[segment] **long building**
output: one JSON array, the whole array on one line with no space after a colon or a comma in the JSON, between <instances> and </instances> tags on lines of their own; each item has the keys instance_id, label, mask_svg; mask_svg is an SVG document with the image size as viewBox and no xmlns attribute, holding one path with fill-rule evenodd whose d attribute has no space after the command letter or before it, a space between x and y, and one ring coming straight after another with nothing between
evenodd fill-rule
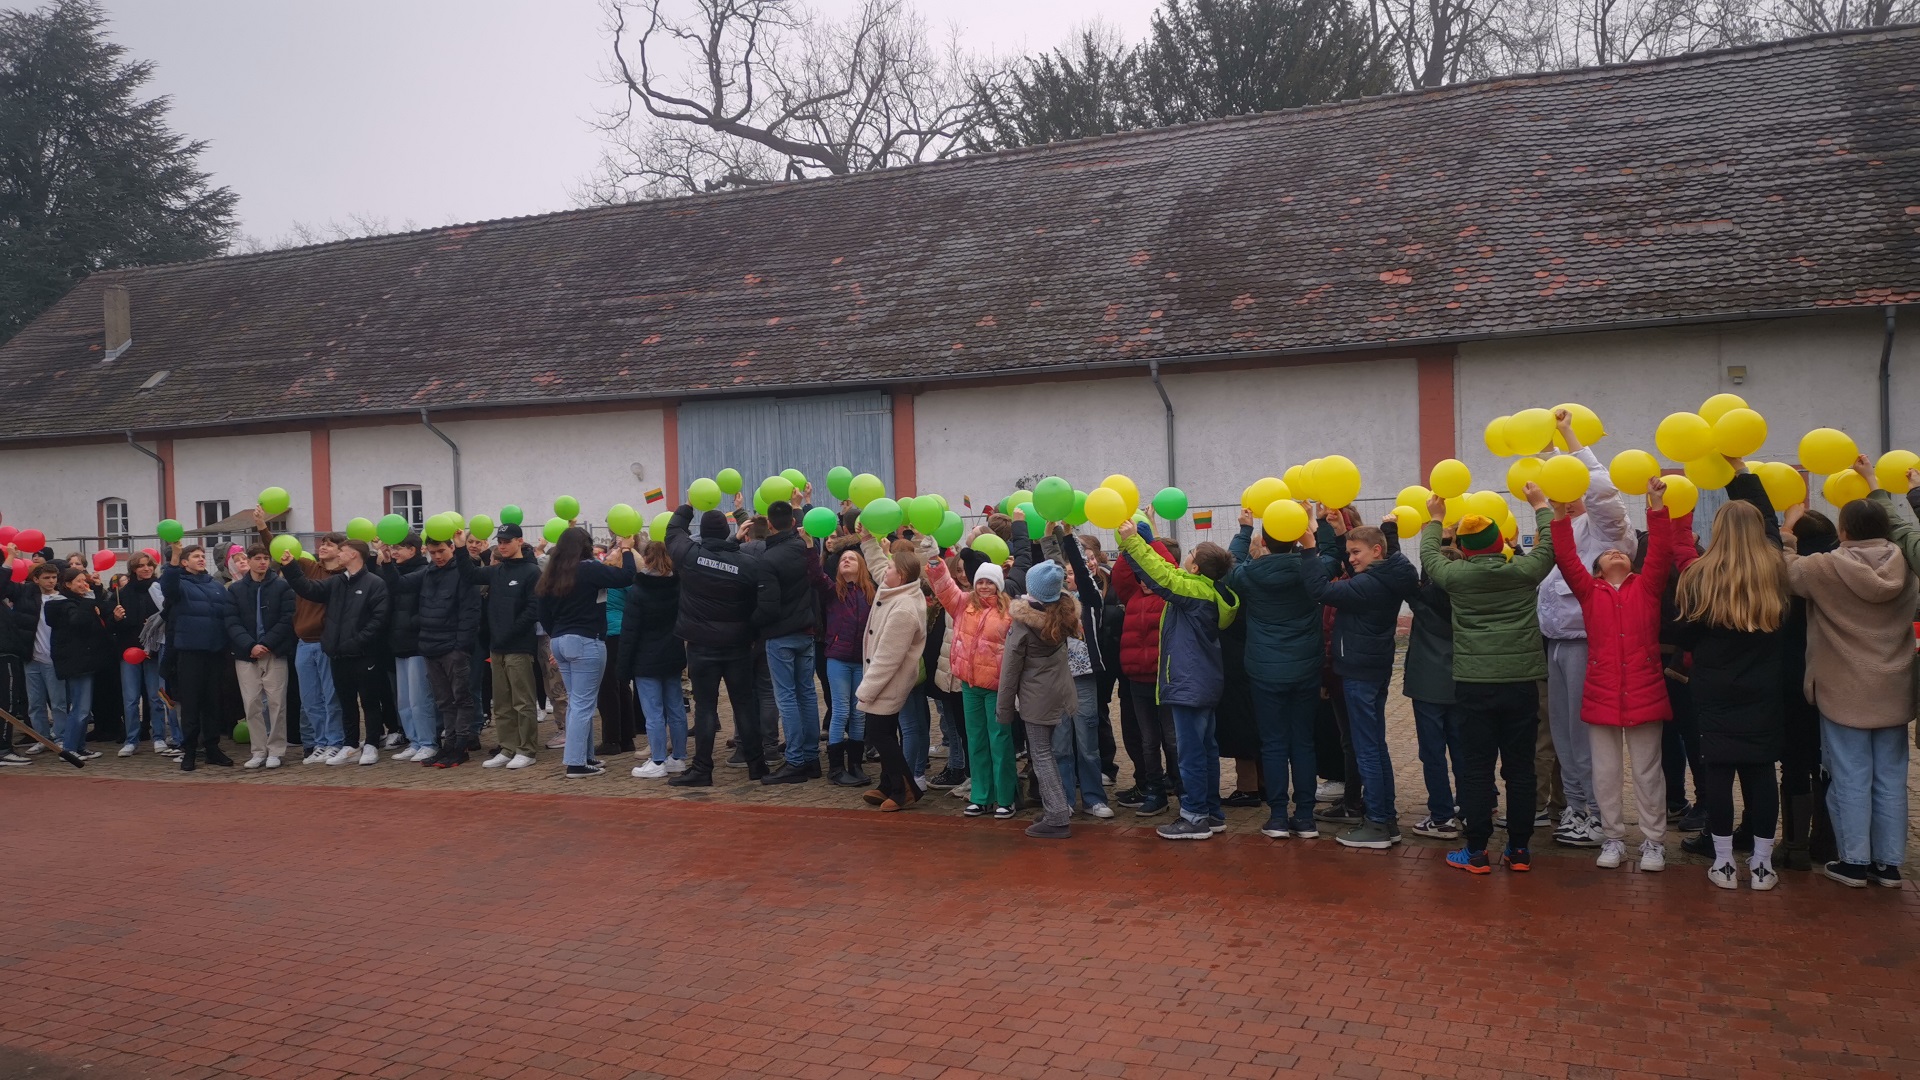
<instances>
[{"instance_id":1,"label":"long building","mask_svg":"<svg viewBox=\"0 0 1920 1080\"><path fill-rule=\"evenodd\" d=\"M1052 472L1088 487L1110 472L1185 488L1196 506L1232 506L1246 482L1304 459L1338 451L1361 465L1369 498L1387 498L1448 455L1468 461L1480 486L1503 487L1504 466L1481 446L1486 421L1524 407L1578 400L1601 413L1609 433L1599 452L1650 448L1658 419L1725 389L1743 394L1772 424L1762 458L1793 461L1798 435L1819 424L1846 428L1864 448L1920 447L1920 322L1909 314L1920 298L1920 27L1832 35L1621 66L1525 76L985 155L876 173L92 275L0 349L0 513L7 523L122 546L166 515L203 526L245 509L269 483L293 493L292 529L338 529L350 516L524 507L536 522L555 494L575 494L593 517L731 464L753 478L794 465L815 476L838 463L878 473L893 490L986 500Z\"/></svg>"}]
</instances>

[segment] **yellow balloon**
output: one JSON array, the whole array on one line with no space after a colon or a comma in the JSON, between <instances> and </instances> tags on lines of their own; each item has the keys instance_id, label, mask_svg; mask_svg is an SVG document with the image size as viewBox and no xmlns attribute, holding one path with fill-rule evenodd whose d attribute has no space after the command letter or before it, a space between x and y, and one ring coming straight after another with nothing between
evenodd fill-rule
<instances>
[{"instance_id":1,"label":"yellow balloon","mask_svg":"<svg viewBox=\"0 0 1920 1080\"><path fill-rule=\"evenodd\" d=\"M1851 470L1836 472L1829 476L1823 486L1823 496L1836 507L1843 507L1851 502L1866 498L1872 489L1867 480Z\"/></svg>"},{"instance_id":2,"label":"yellow balloon","mask_svg":"<svg viewBox=\"0 0 1920 1080\"><path fill-rule=\"evenodd\" d=\"M1257 513L1276 500L1290 497L1290 491L1284 481L1274 477L1263 477L1247 487L1243 492L1241 506L1250 512Z\"/></svg>"},{"instance_id":3,"label":"yellow balloon","mask_svg":"<svg viewBox=\"0 0 1920 1080\"><path fill-rule=\"evenodd\" d=\"M1084 503L1084 512L1089 522L1100 528L1107 529L1116 528L1130 517L1131 510L1124 497L1118 492L1103 486L1089 493Z\"/></svg>"},{"instance_id":4,"label":"yellow balloon","mask_svg":"<svg viewBox=\"0 0 1920 1080\"><path fill-rule=\"evenodd\" d=\"M1662 420L1656 431L1656 446L1665 457L1677 462L1689 462L1704 456L1713 451L1713 430L1711 424L1697 413L1673 413Z\"/></svg>"},{"instance_id":5,"label":"yellow balloon","mask_svg":"<svg viewBox=\"0 0 1920 1080\"><path fill-rule=\"evenodd\" d=\"M1484 490L1471 493L1463 497L1464 513L1480 515L1496 522L1500 521L1510 512L1505 500L1499 493L1489 490Z\"/></svg>"},{"instance_id":6,"label":"yellow balloon","mask_svg":"<svg viewBox=\"0 0 1920 1080\"><path fill-rule=\"evenodd\" d=\"M1393 511L1399 534L1403 537L1412 537L1432 519L1425 508L1418 509L1401 504Z\"/></svg>"},{"instance_id":7,"label":"yellow balloon","mask_svg":"<svg viewBox=\"0 0 1920 1080\"><path fill-rule=\"evenodd\" d=\"M1520 455L1531 455L1541 453L1551 442L1555 432L1555 422L1551 411L1541 408L1529 408L1518 411L1509 418L1505 426L1505 435L1512 453Z\"/></svg>"},{"instance_id":8,"label":"yellow balloon","mask_svg":"<svg viewBox=\"0 0 1920 1080\"><path fill-rule=\"evenodd\" d=\"M1799 445L1800 464L1811 472L1831 474L1848 470L1859 455L1859 450L1853 439L1844 432L1830 428L1818 428L1806 433Z\"/></svg>"},{"instance_id":9,"label":"yellow balloon","mask_svg":"<svg viewBox=\"0 0 1920 1080\"><path fill-rule=\"evenodd\" d=\"M1724 457L1711 454L1685 464L1684 473L1701 490L1715 490L1724 488L1734 478L1734 470Z\"/></svg>"},{"instance_id":10,"label":"yellow balloon","mask_svg":"<svg viewBox=\"0 0 1920 1080\"><path fill-rule=\"evenodd\" d=\"M1692 481L1683 475L1672 475L1664 478L1666 489L1663 501L1664 506L1672 517L1678 517L1691 513L1697 505L1699 497L1699 491Z\"/></svg>"},{"instance_id":11,"label":"yellow balloon","mask_svg":"<svg viewBox=\"0 0 1920 1080\"><path fill-rule=\"evenodd\" d=\"M1466 500L1464 495L1445 499L1445 508L1442 519L1444 525L1456 525L1466 512Z\"/></svg>"},{"instance_id":12,"label":"yellow balloon","mask_svg":"<svg viewBox=\"0 0 1920 1080\"><path fill-rule=\"evenodd\" d=\"M1430 472L1430 487L1433 493L1448 499L1453 499L1465 494L1471 485L1472 479L1469 468L1462 462L1456 459L1448 458L1436 464Z\"/></svg>"},{"instance_id":13,"label":"yellow balloon","mask_svg":"<svg viewBox=\"0 0 1920 1080\"><path fill-rule=\"evenodd\" d=\"M1483 439L1488 451L1496 457L1512 456L1514 452L1511 448L1505 429L1510 417L1503 414L1489 422L1484 430Z\"/></svg>"},{"instance_id":14,"label":"yellow balloon","mask_svg":"<svg viewBox=\"0 0 1920 1080\"><path fill-rule=\"evenodd\" d=\"M1332 508L1343 508L1351 504L1358 495L1362 485L1362 477L1356 464L1342 455L1331 455L1318 460L1313 472L1312 486L1317 500Z\"/></svg>"},{"instance_id":15,"label":"yellow balloon","mask_svg":"<svg viewBox=\"0 0 1920 1080\"><path fill-rule=\"evenodd\" d=\"M1306 465L1293 465L1284 471L1283 481L1288 490L1288 497L1300 500L1309 500L1313 498L1310 472Z\"/></svg>"},{"instance_id":16,"label":"yellow balloon","mask_svg":"<svg viewBox=\"0 0 1920 1080\"><path fill-rule=\"evenodd\" d=\"M1525 485L1530 482L1537 482L1545 463L1541 459L1533 457L1524 457L1516 460L1509 468L1507 473L1508 489L1515 499L1525 500Z\"/></svg>"},{"instance_id":17,"label":"yellow balloon","mask_svg":"<svg viewBox=\"0 0 1920 1080\"><path fill-rule=\"evenodd\" d=\"M1581 498L1588 490L1592 478L1587 467L1579 458L1568 455L1558 455L1546 461L1536 482L1549 499L1556 502L1569 503Z\"/></svg>"},{"instance_id":18,"label":"yellow balloon","mask_svg":"<svg viewBox=\"0 0 1920 1080\"><path fill-rule=\"evenodd\" d=\"M1879 486L1890 493L1905 494L1911 487L1906 476L1907 471L1920 466L1920 456L1905 450L1892 450L1881 456L1874 469Z\"/></svg>"},{"instance_id":19,"label":"yellow balloon","mask_svg":"<svg viewBox=\"0 0 1920 1080\"><path fill-rule=\"evenodd\" d=\"M1745 399L1733 393L1720 393L1712 396L1703 403L1698 412L1709 424L1715 424L1728 412L1735 409L1744 409L1749 407Z\"/></svg>"},{"instance_id":20,"label":"yellow balloon","mask_svg":"<svg viewBox=\"0 0 1920 1080\"><path fill-rule=\"evenodd\" d=\"M1556 406L1555 410L1565 410L1569 412L1574 433L1583 445L1591 446L1606 435L1604 426L1599 417L1589 408L1581 404L1569 402ZM1554 446L1565 453L1569 448L1556 427L1553 437Z\"/></svg>"},{"instance_id":21,"label":"yellow balloon","mask_svg":"<svg viewBox=\"0 0 1920 1080\"><path fill-rule=\"evenodd\" d=\"M1500 530L1503 538L1510 542L1518 538L1518 521L1510 510L1506 517L1500 524Z\"/></svg>"},{"instance_id":22,"label":"yellow balloon","mask_svg":"<svg viewBox=\"0 0 1920 1080\"><path fill-rule=\"evenodd\" d=\"M1719 455L1742 458L1759 450L1766 440L1768 432L1767 424L1760 414L1750 409L1736 408L1728 411L1713 423L1713 437Z\"/></svg>"},{"instance_id":23,"label":"yellow balloon","mask_svg":"<svg viewBox=\"0 0 1920 1080\"><path fill-rule=\"evenodd\" d=\"M1769 462L1753 467L1754 472L1759 476L1774 510L1782 511L1807 499L1807 483L1801 473L1791 465L1779 462Z\"/></svg>"},{"instance_id":24,"label":"yellow balloon","mask_svg":"<svg viewBox=\"0 0 1920 1080\"><path fill-rule=\"evenodd\" d=\"M1121 497L1129 515L1140 507L1138 489L1132 480L1121 474L1114 474L1105 479L1101 486L1113 491Z\"/></svg>"},{"instance_id":25,"label":"yellow balloon","mask_svg":"<svg viewBox=\"0 0 1920 1080\"><path fill-rule=\"evenodd\" d=\"M1609 475L1616 488L1623 492L1636 494L1644 492L1649 481L1661 473L1661 468L1653 455L1643 450L1629 449L1616 454L1609 466Z\"/></svg>"},{"instance_id":26,"label":"yellow balloon","mask_svg":"<svg viewBox=\"0 0 1920 1080\"><path fill-rule=\"evenodd\" d=\"M1415 484L1404 488L1397 494L1396 505L1414 508L1424 514L1426 510L1428 501L1432 496L1432 492L1428 488Z\"/></svg>"},{"instance_id":27,"label":"yellow balloon","mask_svg":"<svg viewBox=\"0 0 1920 1080\"><path fill-rule=\"evenodd\" d=\"M1291 499L1281 499L1268 506L1261 516L1264 530L1273 539L1283 542L1297 541L1306 533L1310 524L1308 514L1301 504Z\"/></svg>"}]
</instances>

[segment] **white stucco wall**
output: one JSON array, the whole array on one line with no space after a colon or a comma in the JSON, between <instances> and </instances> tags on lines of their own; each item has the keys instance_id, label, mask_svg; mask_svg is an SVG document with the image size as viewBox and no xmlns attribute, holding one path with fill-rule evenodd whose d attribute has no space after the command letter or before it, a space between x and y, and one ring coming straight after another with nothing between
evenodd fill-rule
<instances>
[{"instance_id":1,"label":"white stucco wall","mask_svg":"<svg viewBox=\"0 0 1920 1080\"><path fill-rule=\"evenodd\" d=\"M1352 458L1363 472L1363 498L1390 498L1418 469L1417 368L1411 359L1274 367L1163 376L1176 416L1176 479L1194 507L1225 507L1227 520L1216 519L1216 529L1226 526L1246 484L1314 457L1338 452ZM976 506L1012 491L1020 481L1058 473L1085 491L1116 471L1132 477L1146 498L1167 483L1164 405L1144 370L1136 377L991 388L932 390L915 398L916 467L919 491L941 493L957 504L962 493L974 495Z\"/></svg>"},{"instance_id":2,"label":"white stucco wall","mask_svg":"<svg viewBox=\"0 0 1920 1080\"><path fill-rule=\"evenodd\" d=\"M305 532L314 528L311 467L311 438L307 430L271 434L175 440L174 451L176 517L189 528L196 527L196 504L202 500L225 499L232 514L255 506L259 492L269 486L281 486L289 492L292 508L287 522L294 531Z\"/></svg>"},{"instance_id":3,"label":"white stucco wall","mask_svg":"<svg viewBox=\"0 0 1920 1080\"><path fill-rule=\"evenodd\" d=\"M134 532L149 531L159 518L158 467L153 461L122 442L104 444L0 451L0 521L15 527L44 531L60 555L77 548L60 538L95 536L97 529L97 502L110 497L127 499Z\"/></svg>"}]
</instances>

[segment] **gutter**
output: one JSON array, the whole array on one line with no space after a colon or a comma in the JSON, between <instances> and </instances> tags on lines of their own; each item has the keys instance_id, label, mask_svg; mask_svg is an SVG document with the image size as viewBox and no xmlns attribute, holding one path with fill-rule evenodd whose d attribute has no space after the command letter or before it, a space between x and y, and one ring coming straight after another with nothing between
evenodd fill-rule
<instances>
[{"instance_id":1,"label":"gutter","mask_svg":"<svg viewBox=\"0 0 1920 1080\"><path fill-rule=\"evenodd\" d=\"M1175 431L1175 412L1161 379L1159 361L1155 359L1148 362L1149 374L1154 386L1162 400L1165 413L1166 464L1167 480L1168 486L1176 486ZM1169 537L1172 537L1177 526L1175 522L1166 523Z\"/></svg>"},{"instance_id":2,"label":"gutter","mask_svg":"<svg viewBox=\"0 0 1920 1080\"><path fill-rule=\"evenodd\" d=\"M1890 366L1896 330L1896 306L1888 305L1884 308L1885 324L1884 335L1878 370L1878 387L1880 422L1880 450L1883 455L1892 449L1891 420Z\"/></svg>"},{"instance_id":3,"label":"gutter","mask_svg":"<svg viewBox=\"0 0 1920 1080\"><path fill-rule=\"evenodd\" d=\"M454 510L463 513L461 453L459 446L442 431L434 426L429 418L428 409L422 408L419 412L421 422L426 429L434 434L450 448L452 457L453 491Z\"/></svg>"},{"instance_id":4,"label":"gutter","mask_svg":"<svg viewBox=\"0 0 1920 1080\"><path fill-rule=\"evenodd\" d=\"M134 432L129 428L125 433L128 446L151 458L157 466L158 490L158 499L157 506L162 517L170 516L166 496L167 482L167 466L165 460L155 452L139 444L135 439Z\"/></svg>"}]
</instances>

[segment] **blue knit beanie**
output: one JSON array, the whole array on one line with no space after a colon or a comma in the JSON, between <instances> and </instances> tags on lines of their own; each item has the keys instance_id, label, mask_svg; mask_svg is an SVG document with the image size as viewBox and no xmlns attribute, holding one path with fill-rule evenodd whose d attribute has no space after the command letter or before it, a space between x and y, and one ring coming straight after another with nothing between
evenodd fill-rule
<instances>
[{"instance_id":1,"label":"blue knit beanie","mask_svg":"<svg viewBox=\"0 0 1920 1080\"><path fill-rule=\"evenodd\" d=\"M1026 576L1026 587L1029 598L1041 603L1054 603L1061 597L1064 579L1064 570L1056 563L1049 560L1038 563L1029 569Z\"/></svg>"}]
</instances>

